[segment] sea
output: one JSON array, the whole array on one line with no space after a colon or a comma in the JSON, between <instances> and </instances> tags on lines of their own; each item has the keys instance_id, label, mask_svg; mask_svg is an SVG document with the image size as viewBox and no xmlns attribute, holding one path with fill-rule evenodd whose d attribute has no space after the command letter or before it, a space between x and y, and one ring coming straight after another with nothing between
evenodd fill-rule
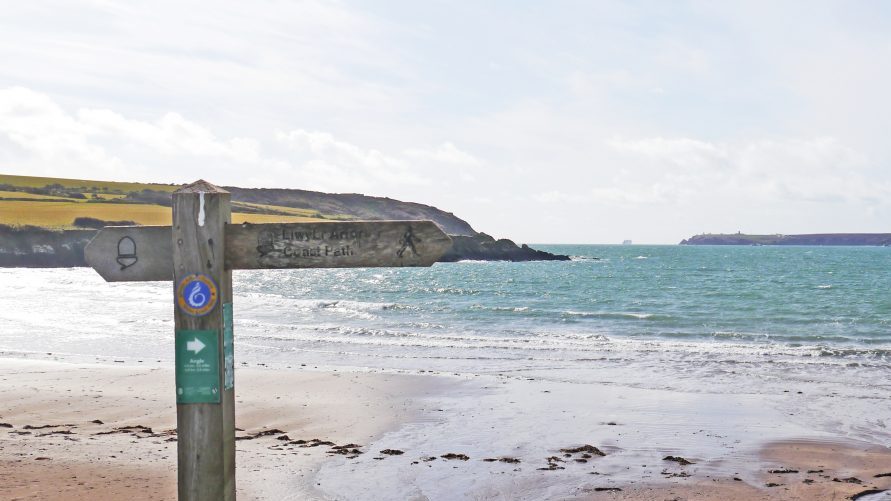
<instances>
[{"instance_id":1,"label":"sea","mask_svg":"<svg viewBox=\"0 0 891 501\"><path fill-rule=\"evenodd\" d=\"M686 371L714 373L742 364L775 364L794 374L800 367L843 368L848 376L860 367L886 366L891 360L891 249L878 247L777 247L601 245L537 245L541 249L571 256L571 261L438 263L431 268L325 269L240 271L233 273L236 346L239 361L275 365L302 363L451 371L489 372L591 366L596 362L679 365ZM9 354L101 355L129 359L170 359L173 355L172 291L169 282L106 283L89 268L57 269L0 268L0 350Z\"/></svg>"},{"instance_id":2,"label":"sea","mask_svg":"<svg viewBox=\"0 0 891 501\"><path fill-rule=\"evenodd\" d=\"M631 466L673 452L740 465L741 477L763 441L793 437L857 440L891 447L891 249L879 247L572 245L532 245L536 248L571 256L571 261L438 263L429 268L329 269L234 271L235 366L287 370L343 370L435 374L463 381L462 392L444 395L429 407L449 411L452 418L415 423L382 438L375 446L441 453L458 442L473 458L491 453L495 445L525 458L545 457L561 445L595 442L613 452L596 466L619 486ZM90 268L42 269L0 268L0 356L109 364L174 366L173 285L165 282L106 283ZM337 458L318 472L319 485L331 486L325 494L337 499L368 494L360 487L372 481L386 497L401 492L407 500L421 491L430 499L448 499L456 477L390 461L376 469L360 468ZM540 497L563 496L562 482L543 483L533 468L524 478ZM460 476L469 492L493 479L469 467ZM617 436L606 421L629 425ZM579 486L591 478L579 472Z\"/></svg>"}]
</instances>

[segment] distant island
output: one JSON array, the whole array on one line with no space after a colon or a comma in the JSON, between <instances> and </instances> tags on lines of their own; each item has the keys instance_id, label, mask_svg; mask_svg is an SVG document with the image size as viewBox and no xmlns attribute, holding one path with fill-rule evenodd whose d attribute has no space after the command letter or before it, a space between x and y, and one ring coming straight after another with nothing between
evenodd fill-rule
<instances>
[{"instance_id":1,"label":"distant island","mask_svg":"<svg viewBox=\"0 0 891 501\"><path fill-rule=\"evenodd\" d=\"M171 221L171 194L179 185L93 181L58 178L0 175L0 267L70 267L85 266L83 248L104 225L169 225ZM252 189L236 187L223 187L232 194L232 223L304 222L367 220L432 220L453 238L453 247L440 261L481 260L524 261L543 260L569 260L568 256L558 255L518 245L507 239L497 239L477 231L467 222L453 214L428 205L360 194L333 194L294 189Z\"/></svg>"},{"instance_id":2,"label":"distant island","mask_svg":"<svg viewBox=\"0 0 891 501\"><path fill-rule=\"evenodd\" d=\"M891 246L891 233L836 233L785 235L781 234L761 235L735 233L737 234L701 234L681 241L679 245L791 245L814 246Z\"/></svg>"}]
</instances>

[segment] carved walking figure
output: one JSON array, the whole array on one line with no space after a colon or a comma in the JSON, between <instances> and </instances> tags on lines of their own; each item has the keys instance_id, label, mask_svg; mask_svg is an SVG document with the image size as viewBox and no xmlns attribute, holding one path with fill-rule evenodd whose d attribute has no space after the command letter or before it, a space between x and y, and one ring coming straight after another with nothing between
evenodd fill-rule
<instances>
[{"instance_id":1,"label":"carved walking figure","mask_svg":"<svg viewBox=\"0 0 891 501\"><path fill-rule=\"evenodd\" d=\"M258 236L258 244L257 249L260 258L272 253L276 250L275 246L276 240L276 233L272 230L266 230L260 232Z\"/></svg>"},{"instance_id":2,"label":"carved walking figure","mask_svg":"<svg viewBox=\"0 0 891 501\"><path fill-rule=\"evenodd\" d=\"M421 243L423 241L414 235L411 227L409 226L407 230L404 234L400 240L400 249L396 253L398 257L402 258L406 250L410 248L413 256L419 255L417 251L415 246L415 242Z\"/></svg>"}]
</instances>

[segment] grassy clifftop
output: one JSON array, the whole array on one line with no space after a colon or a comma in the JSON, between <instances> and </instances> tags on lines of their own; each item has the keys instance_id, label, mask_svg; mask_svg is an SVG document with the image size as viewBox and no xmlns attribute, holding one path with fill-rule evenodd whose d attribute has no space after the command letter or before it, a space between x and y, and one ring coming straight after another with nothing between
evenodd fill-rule
<instances>
[{"instance_id":1,"label":"grassy clifftop","mask_svg":"<svg viewBox=\"0 0 891 501\"><path fill-rule=\"evenodd\" d=\"M131 183L26 176L0 175L0 224L15 226L31 226L55 229L73 229L77 218L89 218L106 221L129 221L136 224L153 225L169 224L171 219L170 194L180 186L165 184ZM280 189L248 189L236 187L223 187L232 193L233 223L297 222L326 220L427 219L435 221L449 234L475 235L476 233L468 223L451 214L427 205L356 194L331 194L302 190Z\"/></svg>"},{"instance_id":2,"label":"grassy clifftop","mask_svg":"<svg viewBox=\"0 0 891 501\"><path fill-rule=\"evenodd\" d=\"M86 266L82 250L99 229L107 225L169 225L171 221L171 193L177 189L176 185L110 182L55 178L0 175L0 266L24 266L53 267ZM454 246L442 260L449 261L475 259L516 261L569 259L517 245L507 239L497 240L477 232L465 221L452 214L428 205L357 194L333 194L291 189L252 189L224 186L232 195L232 219L234 223L298 222L328 220L432 220L453 237Z\"/></svg>"}]
</instances>

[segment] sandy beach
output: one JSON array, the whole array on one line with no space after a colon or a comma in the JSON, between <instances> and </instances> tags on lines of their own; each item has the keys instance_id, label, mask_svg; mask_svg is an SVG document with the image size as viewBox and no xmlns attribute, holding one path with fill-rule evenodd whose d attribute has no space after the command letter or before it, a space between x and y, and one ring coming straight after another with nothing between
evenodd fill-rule
<instances>
[{"instance_id":1,"label":"sandy beach","mask_svg":"<svg viewBox=\"0 0 891 501\"><path fill-rule=\"evenodd\" d=\"M176 498L176 415L172 371L160 368L139 368L76 364L28 360L0 359L0 427L0 474L5 479L0 488L0 499L102 499L163 500ZM238 493L245 499L309 499L322 497L310 482L313 474L335 444L364 444L418 414L417 401L427 392L436 391L437 380L425 377L331 372L292 372L283 375L272 371L244 369L239 372L237 419ZM303 439L305 444L282 445ZM287 433L291 440L278 440Z\"/></svg>"},{"instance_id":2,"label":"sandy beach","mask_svg":"<svg viewBox=\"0 0 891 501\"><path fill-rule=\"evenodd\" d=\"M624 404L585 407L578 401L615 401L617 389L606 385L584 385L583 391L550 382L515 378L312 369L277 370L251 367L237 371L237 480L240 499L731 499L849 499L859 493L891 489L891 451L886 447L850 440L810 438L767 441L732 429L740 423L728 423L724 437L733 436L732 454L718 454L708 441L681 437L688 426L659 425L641 408L618 412ZM172 371L162 366L134 367L101 362L93 364L0 358L0 472L5 480L0 488L1 499L103 499L160 500L176 498L175 412ZM587 427L567 428L574 419L589 423L596 408L619 421L599 421ZM508 407L523 393L528 414L509 409L507 421L498 407ZM637 402L657 397L622 388ZM683 418L698 426L695 406ZM668 440L654 440L647 428ZM571 416L565 425L556 415ZM555 427L540 427L550 419Z\"/></svg>"}]
</instances>

